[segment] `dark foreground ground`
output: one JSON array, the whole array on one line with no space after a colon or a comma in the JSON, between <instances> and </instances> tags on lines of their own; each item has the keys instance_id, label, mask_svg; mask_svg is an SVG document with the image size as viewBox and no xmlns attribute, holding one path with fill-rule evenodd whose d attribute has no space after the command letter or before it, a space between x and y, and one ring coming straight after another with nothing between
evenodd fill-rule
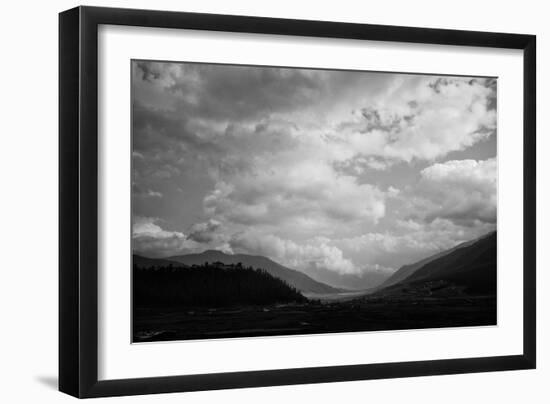
<instances>
[{"instance_id":1,"label":"dark foreground ground","mask_svg":"<svg viewBox=\"0 0 550 404\"><path fill-rule=\"evenodd\" d=\"M134 342L139 342L242 337L288 335L345 332L394 330L470 326L496 325L496 296L446 296L442 297L408 296L399 298L371 297L350 301L315 301L306 303L262 306L241 306L229 308L136 308L134 314Z\"/></svg>"}]
</instances>

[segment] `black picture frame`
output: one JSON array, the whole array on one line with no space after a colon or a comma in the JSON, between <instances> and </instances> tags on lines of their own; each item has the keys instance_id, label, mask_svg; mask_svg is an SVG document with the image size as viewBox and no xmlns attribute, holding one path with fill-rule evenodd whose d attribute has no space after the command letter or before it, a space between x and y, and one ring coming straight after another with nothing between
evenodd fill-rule
<instances>
[{"instance_id":1,"label":"black picture frame","mask_svg":"<svg viewBox=\"0 0 550 404\"><path fill-rule=\"evenodd\" d=\"M536 75L536 36L528 35L419 28L286 19L109 8L77 7L59 14L59 355L59 391L81 398L298 384L509 370L536 368ZM284 35L447 45L518 49L523 51L524 69L523 86L524 195L523 272L523 353L519 355L490 357L289 369L114 380L98 381L98 137L98 28L100 24Z\"/></svg>"}]
</instances>

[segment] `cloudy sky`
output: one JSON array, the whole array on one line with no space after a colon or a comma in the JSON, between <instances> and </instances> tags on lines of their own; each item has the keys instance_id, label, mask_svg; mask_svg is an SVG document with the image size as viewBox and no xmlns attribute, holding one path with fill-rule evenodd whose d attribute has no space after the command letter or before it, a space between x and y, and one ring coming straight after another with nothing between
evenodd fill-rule
<instances>
[{"instance_id":1,"label":"cloudy sky","mask_svg":"<svg viewBox=\"0 0 550 404\"><path fill-rule=\"evenodd\" d=\"M380 73L136 61L132 63L133 117L133 169L132 190L134 251L153 258L216 249L227 252L263 255L292 268L301 270L319 280L345 287L364 287L404 265L496 229L496 79Z\"/></svg>"}]
</instances>

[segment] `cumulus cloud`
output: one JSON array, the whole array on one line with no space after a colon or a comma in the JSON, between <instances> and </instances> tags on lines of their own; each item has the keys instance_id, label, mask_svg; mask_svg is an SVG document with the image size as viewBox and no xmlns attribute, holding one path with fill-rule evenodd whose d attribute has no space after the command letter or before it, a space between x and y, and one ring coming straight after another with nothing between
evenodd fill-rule
<instances>
[{"instance_id":1,"label":"cumulus cloud","mask_svg":"<svg viewBox=\"0 0 550 404\"><path fill-rule=\"evenodd\" d=\"M160 192L149 189L144 190L136 184L132 184L132 195L133 197L144 198L162 198L163 194Z\"/></svg>"},{"instance_id":2,"label":"cumulus cloud","mask_svg":"<svg viewBox=\"0 0 550 404\"><path fill-rule=\"evenodd\" d=\"M135 112L134 129L142 132L136 140L136 147L146 146L150 147L164 139L182 142L198 151L224 150L229 145L252 136L246 136L247 126L260 129L267 123L287 121L305 137L311 132L318 138L320 130L326 141L317 143L323 154L332 154L332 159L343 161L358 155L373 169L383 169L393 162L417 159L432 160L453 151L462 150L488 138L495 131L496 113L494 106L495 87L490 80L463 78L442 78L430 76L380 75L295 69L282 69L191 64L153 64L146 69L143 64L136 67L136 78L147 76L148 80L136 80L137 99L143 91L147 96L140 97L150 102L152 92L163 94L165 102L155 102L153 107L140 98L134 105ZM254 133L254 138L265 140L272 137ZM345 102L341 102L338 96L343 94ZM150 89L149 93L142 89L143 85ZM239 134L231 138L231 131Z\"/></svg>"},{"instance_id":3,"label":"cumulus cloud","mask_svg":"<svg viewBox=\"0 0 550 404\"><path fill-rule=\"evenodd\" d=\"M497 200L497 163L495 157L484 161L468 160L454 160L432 165L422 170L420 174L422 178L419 186L422 194L420 203L426 206L418 208L419 212L423 210L425 220L431 221L437 218L443 218L460 224L473 225L478 222L495 224L496 220Z\"/></svg>"},{"instance_id":4,"label":"cumulus cloud","mask_svg":"<svg viewBox=\"0 0 550 404\"><path fill-rule=\"evenodd\" d=\"M194 246L189 245L187 238L183 233L176 231L168 231L163 229L158 225L159 219L155 218L137 216L133 218L132 237L133 247L134 251L145 254L157 256L161 256L172 255Z\"/></svg>"},{"instance_id":5,"label":"cumulus cloud","mask_svg":"<svg viewBox=\"0 0 550 404\"><path fill-rule=\"evenodd\" d=\"M342 274L355 274L360 271L352 262L344 257L342 251L336 247L330 244L330 240L320 237L313 239L301 244L272 235L261 234L254 231L249 231L234 235L230 242L232 248L236 251L247 253L265 255L291 267L300 269L304 269L309 267L320 268Z\"/></svg>"},{"instance_id":6,"label":"cumulus cloud","mask_svg":"<svg viewBox=\"0 0 550 404\"><path fill-rule=\"evenodd\" d=\"M210 220L193 224L189 229L188 234L178 231L171 231L163 229L161 225L163 221L158 218L135 216L133 221L132 236L133 250L141 254L148 256L164 257L181 254L196 253L201 252L207 249L215 249L229 253L234 253L229 243L229 239L222 231L223 225L215 220Z\"/></svg>"},{"instance_id":7,"label":"cumulus cloud","mask_svg":"<svg viewBox=\"0 0 550 404\"><path fill-rule=\"evenodd\" d=\"M220 233L221 224L218 220L211 219L206 222L197 223L192 226L189 233L188 238L199 243L210 243L215 240L216 240L221 236Z\"/></svg>"},{"instance_id":8,"label":"cumulus cloud","mask_svg":"<svg viewBox=\"0 0 550 404\"><path fill-rule=\"evenodd\" d=\"M277 224L281 226L287 225L299 228L310 235L321 233L325 234L335 227L361 221L374 222L385 215L384 192L369 184L359 184L355 177L339 175L328 165L316 161L287 159L279 163L272 158L257 163L257 169L251 173L240 173L234 176L225 176L204 199L204 205L207 212L212 215L236 223L248 225Z\"/></svg>"},{"instance_id":9,"label":"cumulus cloud","mask_svg":"<svg viewBox=\"0 0 550 404\"><path fill-rule=\"evenodd\" d=\"M362 262L367 269L379 265L390 271L398 268L403 265L409 264L439 252L453 247L463 242L477 238L496 229L493 223L480 223L476 226L464 226L447 219L437 218L429 223L411 220L398 220L395 226L390 231L365 233L359 236L334 240L333 243L345 252L346 256L355 261Z\"/></svg>"},{"instance_id":10,"label":"cumulus cloud","mask_svg":"<svg viewBox=\"0 0 550 404\"><path fill-rule=\"evenodd\" d=\"M496 112L492 101L495 91L488 81L463 78L437 78L426 76L412 79L405 76L398 76L383 96L378 97L375 101L354 113L354 119L341 123L336 137L344 137L350 146L361 156L376 156L389 163L393 161L432 160L446 155L451 152L465 149L488 138L496 129Z\"/></svg>"}]
</instances>

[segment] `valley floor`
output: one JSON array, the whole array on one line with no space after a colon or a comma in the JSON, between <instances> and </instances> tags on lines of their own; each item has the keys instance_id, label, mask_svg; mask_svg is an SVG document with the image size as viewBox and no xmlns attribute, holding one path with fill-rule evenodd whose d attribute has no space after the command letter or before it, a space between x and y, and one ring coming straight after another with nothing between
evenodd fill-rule
<instances>
[{"instance_id":1,"label":"valley floor","mask_svg":"<svg viewBox=\"0 0 550 404\"><path fill-rule=\"evenodd\" d=\"M227 308L136 308L134 314L134 342L141 342L242 337L289 335L347 332L414 329L471 326L488 326L497 324L496 296L461 296L446 296L439 297L413 296L394 298L367 297L349 301L325 300L305 303L263 306L243 306Z\"/></svg>"}]
</instances>

